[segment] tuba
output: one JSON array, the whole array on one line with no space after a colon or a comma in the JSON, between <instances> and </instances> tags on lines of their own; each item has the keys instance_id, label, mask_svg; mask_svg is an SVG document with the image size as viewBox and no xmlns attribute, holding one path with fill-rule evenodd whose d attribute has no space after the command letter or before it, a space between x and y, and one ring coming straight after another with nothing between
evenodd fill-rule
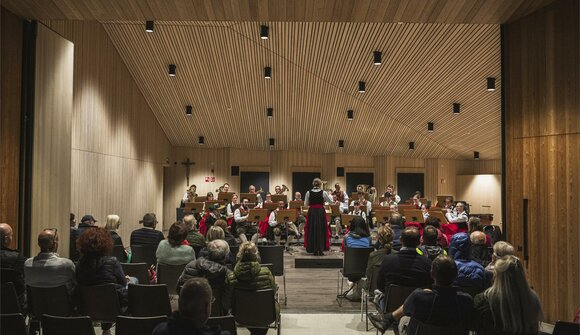
<instances>
[{"instance_id":1,"label":"tuba","mask_svg":"<svg viewBox=\"0 0 580 335\"><path fill-rule=\"evenodd\" d=\"M282 193L290 190L289 189L285 184L282 184L281 187L281 191Z\"/></svg>"}]
</instances>

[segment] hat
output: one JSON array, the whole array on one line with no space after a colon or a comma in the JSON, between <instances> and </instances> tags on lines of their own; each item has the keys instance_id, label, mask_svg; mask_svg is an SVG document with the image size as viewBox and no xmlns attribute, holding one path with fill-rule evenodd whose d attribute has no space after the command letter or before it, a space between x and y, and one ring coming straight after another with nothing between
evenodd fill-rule
<instances>
[{"instance_id":1,"label":"hat","mask_svg":"<svg viewBox=\"0 0 580 335\"><path fill-rule=\"evenodd\" d=\"M157 222L156 215L153 213L146 213L143 218L140 222L142 224L146 223L149 224L153 224Z\"/></svg>"},{"instance_id":2,"label":"hat","mask_svg":"<svg viewBox=\"0 0 580 335\"><path fill-rule=\"evenodd\" d=\"M97 220L91 215L84 215L81 220L81 223L87 221L91 220L95 222L97 222Z\"/></svg>"}]
</instances>

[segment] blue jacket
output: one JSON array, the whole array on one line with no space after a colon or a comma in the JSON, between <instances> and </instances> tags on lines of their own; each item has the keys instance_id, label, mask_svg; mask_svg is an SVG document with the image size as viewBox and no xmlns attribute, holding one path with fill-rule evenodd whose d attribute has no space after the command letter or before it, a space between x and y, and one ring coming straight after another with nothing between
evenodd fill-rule
<instances>
[{"instance_id":1,"label":"blue jacket","mask_svg":"<svg viewBox=\"0 0 580 335\"><path fill-rule=\"evenodd\" d=\"M351 232L345 236L345 247L354 248L367 248L371 247L371 238L369 237L361 237Z\"/></svg>"},{"instance_id":2,"label":"blue jacket","mask_svg":"<svg viewBox=\"0 0 580 335\"><path fill-rule=\"evenodd\" d=\"M458 269L458 273L454 285L460 287L469 287L479 289L482 291L489 286L489 279L484 268L478 263L471 258L471 242L467 233L459 233L452 236L448 254L454 259Z\"/></svg>"}]
</instances>

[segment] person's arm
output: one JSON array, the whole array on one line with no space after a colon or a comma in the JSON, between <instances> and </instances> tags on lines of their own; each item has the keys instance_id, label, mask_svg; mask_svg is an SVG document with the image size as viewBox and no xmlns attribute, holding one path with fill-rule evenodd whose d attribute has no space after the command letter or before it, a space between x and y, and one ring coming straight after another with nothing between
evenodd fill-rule
<instances>
[{"instance_id":1,"label":"person's arm","mask_svg":"<svg viewBox=\"0 0 580 335\"><path fill-rule=\"evenodd\" d=\"M276 211L272 211L269 216L268 223L270 227L275 227L277 225L276 218Z\"/></svg>"},{"instance_id":2,"label":"person's arm","mask_svg":"<svg viewBox=\"0 0 580 335\"><path fill-rule=\"evenodd\" d=\"M113 270L113 274L116 280L117 284L119 284L123 286L127 285L127 279L119 262L115 259L114 266L113 264L114 269Z\"/></svg>"},{"instance_id":3,"label":"person's arm","mask_svg":"<svg viewBox=\"0 0 580 335\"><path fill-rule=\"evenodd\" d=\"M367 205L366 207L367 209L366 214L369 215L370 215L372 208L372 203L369 201L367 201Z\"/></svg>"},{"instance_id":4,"label":"person's arm","mask_svg":"<svg viewBox=\"0 0 580 335\"><path fill-rule=\"evenodd\" d=\"M310 194L308 190L305 195L304 206L309 206L309 194Z\"/></svg>"},{"instance_id":5,"label":"person's arm","mask_svg":"<svg viewBox=\"0 0 580 335\"><path fill-rule=\"evenodd\" d=\"M324 201L330 204L333 204L334 202L332 198L326 191L322 191L323 193L323 195Z\"/></svg>"},{"instance_id":6,"label":"person's arm","mask_svg":"<svg viewBox=\"0 0 580 335\"><path fill-rule=\"evenodd\" d=\"M361 211L361 217L366 220L366 213L363 211Z\"/></svg>"},{"instance_id":7,"label":"person's arm","mask_svg":"<svg viewBox=\"0 0 580 335\"><path fill-rule=\"evenodd\" d=\"M228 204L226 210L226 218L228 219L233 217L233 212L231 204Z\"/></svg>"}]
</instances>

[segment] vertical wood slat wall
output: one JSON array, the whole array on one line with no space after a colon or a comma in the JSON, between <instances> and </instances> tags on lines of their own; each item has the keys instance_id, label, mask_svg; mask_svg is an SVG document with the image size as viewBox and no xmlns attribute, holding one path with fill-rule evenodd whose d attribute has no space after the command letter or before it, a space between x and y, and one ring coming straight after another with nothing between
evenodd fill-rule
<instances>
[{"instance_id":1,"label":"vertical wood slat wall","mask_svg":"<svg viewBox=\"0 0 580 335\"><path fill-rule=\"evenodd\" d=\"M59 245L61 253L67 254L69 245L68 212L70 206L71 160L71 123L73 108L73 73L74 47L72 43L40 23L37 30L36 47L34 117L34 134L32 160L31 219L30 235L31 255L35 255L40 251L36 241L39 232L46 228L57 228L61 237Z\"/></svg>"},{"instance_id":2,"label":"vertical wood slat wall","mask_svg":"<svg viewBox=\"0 0 580 335\"><path fill-rule=\"evenodd\" d=\"M1 40L0 55L1 69L0 130L0 222L7 223L13 227L14 235L18 236L19 177L20 123L21 110L20 101L22 58L22 20L1 6ZM17 247L18 238L14 238L12 248Z\"/></svg>"},{"instance_id":3,"label":"vertical wood slat wall","mask_svg":"<svg viewBox=\"0 0 580 335\"><path fill-rule=\"evenodd\" d=\"M155 212L161 218L163 214L163 165L169 153L169 142L144 98L100 23L87 21L46 21L47 25L73 42L75 49L74 72L74 89L72 121L72 159L70 189L71 200L66 210L75 213L79 222L83 214L92 214L104 226L107 214L119 214L122 222L119 233L127 246L129 242L130 232L139 227L139 221L146 212Z\"/></svg>"},{"instance_id":4,"label":"vertical wood slat wall","mask_svg":"<svg viewBox=\"0 0 580 335\"><path fill-rule=\"evenodd\" d=\"M506 61L504 69L506 105L506 184L508 240L518 247L524 247L523 199L529 199L528 219L529 233L529 260L526 265L530 281L542 301L545 319L551 323L559 319L571 321L576 308L580 307L580 226L578 222L578 209L580 205L580 59L579 44L580 38L579 5L577 0L558 0L552 4L528 16L505 26L505 49Z\"/></svg>"}]
</instances>

